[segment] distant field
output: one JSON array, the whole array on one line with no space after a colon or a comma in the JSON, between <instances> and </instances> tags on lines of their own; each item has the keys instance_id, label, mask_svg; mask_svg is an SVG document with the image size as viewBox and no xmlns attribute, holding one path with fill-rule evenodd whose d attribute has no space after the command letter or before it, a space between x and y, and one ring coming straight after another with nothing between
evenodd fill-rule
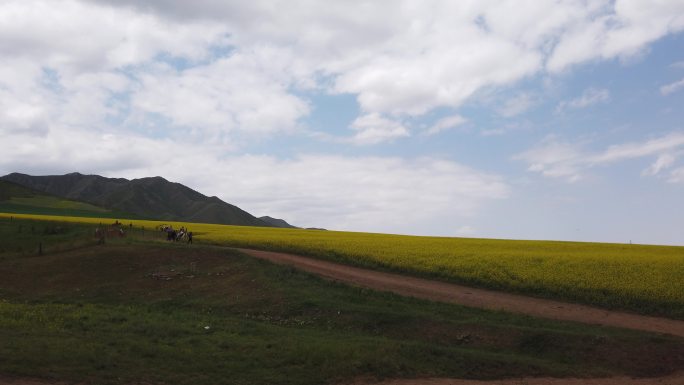
<instances>
[{"instance_id":1,"label":"distant field","mask_svg":"<svg viewBox=\"0 0 684 385\"><path fill-rule=\"evenodd\" d=\"M405 272L484 287L586 303L606 307L684 319L684 247L540 241L521 241L459 238L421 237L345 232L265 228L187 223L183 225L194 231L196 242L285 251L371 267ZM96 223L101 219L37 216L21 217ZM125 223L152 228L162 223L157 221L124 220ZM176 222L163 222L176 226L182 225Z\"/></svg>"}]
</instances>

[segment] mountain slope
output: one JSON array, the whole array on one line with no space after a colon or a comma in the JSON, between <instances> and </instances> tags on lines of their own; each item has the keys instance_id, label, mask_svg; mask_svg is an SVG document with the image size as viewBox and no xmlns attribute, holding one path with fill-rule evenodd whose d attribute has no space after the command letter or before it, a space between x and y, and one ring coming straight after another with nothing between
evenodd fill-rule
<instances>
[{"instance_id":1,"label":"mountain slope","mask_svg":"<svg viewBox=\"0 0 684 385\"><path fill-rule=\"evenodd\" d=\"M141 217L164 220L177 220L221 224L257 226L272 226L241 209L225 202L216 197L208 197L179 183L170 182L161 177L153 177L129 180L121 178L108 178L97 175L84 175L76 172L64 175L36 176L13 173L0 178L38 191L74 200L82 201L109 209L131 213Z\"/></svg>"},{"instance_id":2,"label":"mountain slope","mask_svg":"<svg viewBox=\"0 0 684 385\"><path fill-rule=\"evenodd\" d=\"M285 228L299 228L297 227L292 225L285 221L285 220L268 216L263 216L258 218L274 227Z\"/></svg>"},{"instance_id":3,"label":"mountain slope","mask_svg":"<svg viewBox=\"0 0 684 385\"><path fill-rule=\"evenodd\" d=\"M127 217L132 218L137 217L134 215L117 212L100 207L87 203L70 200L51 195L31 189L27 187L4 180L0 180L0 211L10 213L36 214L57 215L96 217Z\"/></svg>"}]
</instances>

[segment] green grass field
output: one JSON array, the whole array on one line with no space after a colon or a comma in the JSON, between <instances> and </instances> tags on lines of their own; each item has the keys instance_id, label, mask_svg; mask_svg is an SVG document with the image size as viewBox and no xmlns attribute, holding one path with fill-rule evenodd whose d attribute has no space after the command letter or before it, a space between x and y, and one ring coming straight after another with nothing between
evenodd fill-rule
<instances>
[{"instance_id":1,"label":"green grass field","mask_svg":"<svg viewBox=\"0 0 684 385\"><path fill-rule=\"evenodd\" d=\"M96 240L92 237L94 229L92 225L71 222L45 221L39 221L17 218L10 219L0 218L0 258L19 256L34 256L42 252L46 253L72 249L97 244Z\"/></svg>"},{"instance_id":2,"label":"green grass field","mask_svg":"<svg viewBox=\"0 0 684 385\"><path fill-rule=\"evenodd\" d=\"M684 247L541 241L525 241L403 236L379 234L198 224L183 224L194 232L196 242L220 245L248 247L291 252L358 265L404 272L472 285L590 304L604 307L684 319ZM39 216L26 217L78 222L100 223L101 219ZM163 222L127 220L137 226L153 228ZM165 222L178 227L182 223Z\"/></svg>"},{"instance_id":3,"label":"green grass field","mask_svg":"<svg viewBox=\"0 0 684 385\"><path fill-rule=\"evenodd\" d=\"M0 254L0 376L43 378L60 381L106 384L156 383L191 384L341 384L358 377L425 377L498 378L528 376L656 376L668 374L684 365L684 342L681 338L533 318L426 301L344 286L289 268L250 258L230 249L206 245L169 244L135 229L125 238L110 238L106 244L69 249L77 235L92 229L91 225L58 223L69 228L65 233L35 233L13 241L14 247L27 247L40 239L54 246L43 254ZM1 219L0 236L5 238L30 221L35 229L51 228L55 222Z\"/></svg>"}]
</instances>

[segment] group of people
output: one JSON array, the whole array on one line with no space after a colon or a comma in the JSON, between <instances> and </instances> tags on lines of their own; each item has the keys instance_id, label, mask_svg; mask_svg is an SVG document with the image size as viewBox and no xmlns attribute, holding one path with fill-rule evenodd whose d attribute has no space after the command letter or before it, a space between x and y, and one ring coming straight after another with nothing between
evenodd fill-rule
<instances>
[{"instance_id":1,"label":"group of people","mask_svg":"<svg viewBox=\"0 0 684 385\"><path fill-rule=\"evenodd\" d=\"M179 230L175 230L172 226L166 225L161 225L161 231L167 233L167 241L172 241L176 242L181 241L185 241L189 244L192 244L193 237L193 233L186 228L182 226Z\"/></svg>"},{"instance_id":2,"label":"group of people","mask_svg":"<svg viewBox=\"0 0 684 385\"><path fill-rule=\"evenodd\" d=\"M193 233L184 227L181 227L177 230L169 225L162 225L157 228L167 235L167 241L172 241L177 242L182 241L192 245L193 242ZM95 237L100 239L100 243L104 243L105 237L125 237L126 235L124 229L125 225L117 221L108 226L105 226L101 223L95 230ZM133 226L131 222L128 226L131 230ZM144 226L142 229L144 234Z\"/></svg>"},{"instance_id":3,"label":"group of people","mask_svg":"<svg viewBox=\"0 0 684 385\"><path fill-rule=\"evenodd\" d=\"M102 222L95 230L95 237L99 240L98 244L103 244L106 237L125 237L126 235L122 224L117 220L114 223L108 226L103 226ZM132 228L132 222L128 227Z\"/></svg>"}]
</instances>

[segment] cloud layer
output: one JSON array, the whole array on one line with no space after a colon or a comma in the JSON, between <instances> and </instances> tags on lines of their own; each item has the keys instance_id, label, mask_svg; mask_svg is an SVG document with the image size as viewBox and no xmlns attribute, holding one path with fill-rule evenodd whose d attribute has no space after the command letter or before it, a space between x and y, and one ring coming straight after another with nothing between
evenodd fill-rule
<instances>
[{"instance_id":1,"label":"cloud layer","mask_svg":"<svg viewBox=\"0 0 684 385\"><path fill-rule=\"evenodd\" d=\"M579 97L569 100L561 102L557 107L557 111L561 112L568 109L580 109L609 101L610 97L610 93L607 89L587 88Z\"/></svg>"},{"instance_id":2,"label":"cloud layer","mask_svg":"<svg viewBox=\"0 0 684 385\"><path fill-rule=\"evenodd\" d=\"M225 140L236 132L274 133L296 129L298 120L310 113L307 101L294 90L355 94L363 115L349 128L358 131L361 123L374 115L395 121L403 116L420 116L440 107L457 108L481 89L511 84L538 73L563 71L581 62L636 56L649 42L684 28L684 4L676 1L639 2L634 0L602 1L522 1L432 2L428 5L416 1L330 4L304 1L283 5L266 1L242 2L109 1L87 2L71 0L45 1L5 1L0 7L0 59L4 69L0 74L2 110L13 112L0 117L4 130L47 131L56 111L73 108L90 119L71 123L98 124L113 116L139 127L159 122L206 133L207 137ZM358 144L378 143L401 136L412 127L387 129L386 122L370 133L350 133ZM531 100L520 97L503 107L502 115L510 117L529 107ZM588 104L604 95L586 95ZM665 86L663 93L673 92L677 85ZM582 100L568 104L582 106Z\"/></svg>"},{"instance_id":3,"label":"cloud layer","mask_svg":"<svg viewBox=\"0 0 684 385\"><path fill-rule=\"evenodd\" d=\"M0 3L0 134L5 145L0 156L0 170L39 173L88 172L131 177L158 174L228 200L258 214L280 215L297 224L352 229L434 233L431 223L459 223L444 233L474 231L461 221L491 203L509 196L511 183L501 176L458 159L458 154L402 157L391 151L373 153L367 149L433 138L472 120L460 109L476 97L508 88L535 77L561 77L581 64L601 60L624 60L642 55L651 42L684 29L684 3L680 1L597 0L411 1L342 2L198 1L151 0L147 1L9 0ZM589 168L621 160L655 156L643 175L665 175L670 182L684 181L684 170L678 167L682 149L680 132L644 143L628 143L595 153L586 151L582 145L552 137L518 157L533 171L569 180L579 180ZM359 113L344 123L344 134L324 126L308 127L302 122L314 113L316 96L334 97L342 95L355 98ZM506 100L496 113L505 118L514 118L542 103L540 94L523 92ZM557 106L562 111L606 103L612 98L608 89L589 88L582 94ZM335 143L337 151L287 148L290 138L299 135L319 144ZM277 144L278 151L249 153L245 148L267 141ZM663 85L660 93L670 95L681 89L681 81ZM491 129L483 134L498 134L502 129Z\"/></svg>"},{"instance_id":4,"label":"cloud layer","mask_svg":"<svg viewBox=\"0 0 684 385\"><path fill-rule=\"evenodd\" d=\"M36 174L62 173L67 170L116 176L141 177L159 175L184 183L209 195L216 195L257 215L280 216L297 225L349 230L451 235L457 229L433 227L429 224L436 218L469 218L490 201L508 197L510 186L499 176L485 173L448 160L427 157L411 159L392 157L363 156L347 157L318 154L304 155L285 160L263 155L222 155L222 145L209 146L205 144L182 143L168 139L156 140L128 134L120 135L68 130L60 133L58 128L54 134L40 138L30 138L21 133L11 137L12 142L24 143L0 154L0 162L5 168Z\"/></svg>"},{"instance_id":5,"label":"cloud layer","mask_svg":"<svg viewBox=\"0 0 684 385\"><path fill-rule=\"evenodd\" d=\"M523 153L516 155L515 159L527 162L529 171L536 172L548 177L560 178L572 182L580 180L588 169L595 167L633 159L655 157L653 163L641 174L650 176L661 175L673 167L678 159L684 154L684 132L674 132L669 134L642 142L634 142L612 145L602 151L592 152L584 150L582 144L565 142L553 136L548 137L541 143L535 147ZM671 170L665 178L670 182L676 183L682 181L681 176L682 168Z\"/></svg>"}]
</instances>

